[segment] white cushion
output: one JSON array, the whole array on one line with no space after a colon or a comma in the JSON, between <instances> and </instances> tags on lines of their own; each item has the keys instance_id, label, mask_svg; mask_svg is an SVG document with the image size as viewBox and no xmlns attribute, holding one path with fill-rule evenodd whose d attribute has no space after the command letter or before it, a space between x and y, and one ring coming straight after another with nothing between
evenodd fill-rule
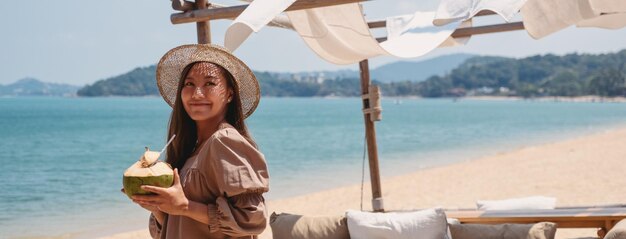
<instances>
[{"instance_id":1,"label":"white cushion","mask_svg":"<svg viewBox=\"0 0 626 239\"><path fill-rule=\"evenodd\" d=\"M447 218L447 222L449 225L452 224L456 225L461 224L459 220L455 218Z\"/></svg>"},{"instance_id":2,"label":"white cushion","mask_svg":"<svg viewBox=\"0 0 626 239\"><path fill-rule=\"evenodd\" d=\"M476 202L478 210L514 210L537 209L554 209L556 205L556 198L551 197L539 196L534 196L530 197L520 198L515 198L503 200L480 200Z\"/></svg>"},{"instance_id":3,"label":"white cushion","mask_svg":"<svg viewBox=\"0 0 626 239\"><path fill-rule=\"evenodd\" d=\"M355 239L407 239L411 238L426 239L442 239L447 238L448 227L445 213L441 208L430 209L412 212L398 213L375 213L350 210L346 212L348 227L350 238Z\"/></svg>"}]
</instances>

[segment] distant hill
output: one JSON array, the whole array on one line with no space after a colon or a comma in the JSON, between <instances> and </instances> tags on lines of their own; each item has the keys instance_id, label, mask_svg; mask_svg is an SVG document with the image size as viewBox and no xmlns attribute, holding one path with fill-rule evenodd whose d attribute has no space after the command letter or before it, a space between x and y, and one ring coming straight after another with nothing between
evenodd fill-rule
<instances>
[{"instance_id":1,"label":"distant hill","mask_svg":"<svg viewBox=\"0 0 626 239\"><path fill-rule=\"evenodd\" d=\"M77 91L81 87L67 84L48 83L32 78L25 78L17 81L13 83L6 85L0 85L0 96L75 96Z\"/></svg>"},{"instance_id":2,"label":"distant hill","mask_svg":"<svg viewBox=\"0 0 626 239\"><path fill-rule=\"evenodd\" d=\"M380 86L384 96L403 96L418 95L426 97L441 97L475 95L498 95L531 97L538 96L578 96L583 95L622 96L626 95L626 49L620 52L596 55L586 54L570 54L562 56L550 55L539 55L519 59L488 56L474 56L465 54L449 55L418 62L394 62L372 70L372 80ZM335 71L289 73L271 72L255 72L261 86L262 96L358 96L360 92L359 76L357 72L350 70ZM79 90L78 96L110 96L114 95L129 96L158 95L155 79L155 65L147 67L137 68L127 73L96 82Z\"/></svg>"},{"instance_id":3,"label":"distant hill","mask_svg":"<svg viewBox=\"0 0 626 239\"><path fill-rule=\"evenodd\" d=\"M134 96L157 95L159 94L156 82L156 66L152 64L152 66L136 68L129 72L124 74L97 81L94 84L85 86L77 92L79 96Z\"/></svg>"},{"instance_id":4,"label":"distant hill","mask_svg":"<svg viewBox=\"0 0 626 239\"><path fill-rule=\"evenodd\" d=\"M410 81L422 81L433 75L443 75L455 68L468 59L477 56L469 54L450 54L420 61L399 61L387 64L374 68L370 68L370 78L385 83L393 82ZM279 79L305 78L322 76L328 79L359 78L359 72L354 70L340 70L336 71L321 71L305 72L289 73L285 72L281 73L272 73Z\"/></svg>"},{"instance_id":5,"label":"distant hill","mask_svg":"<svg viewBox=\"0 0 626 239\"><path fill-rule=\"evenodd\" d=\"M379 82L384 83L407 81L422 81L433 75L442 75L450 71L459 65L465 60L474 56L467 54L454 54L434 58L418 62L404 61L387 64L371 70L371 78ZM145 67L137 68L127 73L101 80L86 86L78 91L78 96L135 96L158 95L158 89L156 85L156 65ZM303 95L296 92L310 92L305 89L296 89L300 84L297 82L315 82L320 83L329 80L351 79L359 78L359 72L352 70L340 70L336 71L324 71L289 73L285 72L254 72L261 81L263 95L281 96L294 96ZM265 81L275 81L277 82L262 82ZM327 88L324 92L331 90ZM279 87L274 89L269 87Z\"/></svg>"},{"instance_id":6,"label":"distant hill","mask_svg":"<svg viewBox=\"0 0 626 239\"><path fill-rule=\"evenodd\" d=\"M451 54L417 62L409 61L400 61L384 65L372 70L371 74L371 78L383 83L406 81L422 81L433 75L444 75L464 62L469 59L477 55L465 54Z\"/></svg>"}]
</instances>

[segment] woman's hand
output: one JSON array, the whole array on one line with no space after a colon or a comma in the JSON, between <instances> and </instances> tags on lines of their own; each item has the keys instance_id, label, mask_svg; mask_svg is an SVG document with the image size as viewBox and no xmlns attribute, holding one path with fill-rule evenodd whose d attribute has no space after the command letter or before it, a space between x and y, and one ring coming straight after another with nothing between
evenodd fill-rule
<instances>
[{"instance_id":1,"label":"woman's hand","mask_svg":"<svg viewBox=\"0 0 626 239\"><path fill-rule=\"evenodd\" d=\"M153 214L156 213L162 212L156 207L154 206L151 206L144 204L137 203L135 200L132 201L136 203L140 206L145 209L153 213ZM122 188L120 191L126 195L125 190Z\"/></svg>"},{"instance_id":2,"label":"woman's hand","mask_svg":"<svg viewBox=\"0 0 626 239\"><path fill-rule=\"evenodd\" d=\"M136 195L132 196L133 201L145 208L151 210L147 208L153 208L171 215L184 215L189 207L189 201L184 194L177 168L174 171L174 178L172 187L166 188L145 185L141 186L143 190L157 194L155 195Z\"/></svg>"}]
</instances>

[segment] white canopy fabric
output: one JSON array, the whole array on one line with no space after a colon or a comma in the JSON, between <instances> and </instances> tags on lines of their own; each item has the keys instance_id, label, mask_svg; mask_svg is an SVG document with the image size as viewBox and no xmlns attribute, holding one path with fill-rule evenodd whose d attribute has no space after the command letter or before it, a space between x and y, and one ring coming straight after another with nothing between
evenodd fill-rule
<instances>
[{"instance_id":1,"label":"white canopy fabric","mask_svg":"<svg viewBox=\"0 0 626 239\"><path fill-rule=\"evenodd\" d=\"M442 0L438 8L437 13L433 22L436 25L444 25L452 22L470 19L483 10L489 10L494 12L501 16L506 22L510 21L515 14L521 11L525 28L531 37L539 39L560 30L573 25L580 27L597 27L611 29L618 29L626 26L625 16L626 12L626 1L622 0L500 0L496 1L486 0Z\"/></svg>"},{"instance_id":2,"label":"white canopy fabric","mask_svg":"<svg viewBox=\"0 0 626 239\"><path fill-rule=\"evenodd\" d=\"M471 27L472 23L471 19L463 22L459 25L458 23L445 27L437 27L432 24L432 20L436 12L417 12L412 15L390 17L386 19L387 36L387 40L380 44L389 55L406 58L411 58L424 55L438 47L444 47L464 45L469 41L470 37L456 38L450 36L458 27Z\"/></svg>"},{"instance_id":3,"label":"white canopy fabric","mask_svg":"<svg viewBox=\"0 0 626 239\"><path fill-rule=\"evenodd\" d=\"M286 20L279 15L296 0L257 0L251 2L247 8L236 18L226 31L225 36L224 46L232 51L236 50L251 34L252 32L256 32L276 18L278 22L282 22L283 26L288 24L284 23Z\"/></svg>"},{"instance_id":4,"label":"white canopy fabric","mask_svg":"<svg viewBox=\"0 0 626 239\"><path fill-rule=\"evenodd\" d=\"M472 25L471 18L481 11L488 10L495 12L505 20L510 21L518 11L522 13L525 28L531 37L538 39L572 25L583 27L600 27L610 29L618 29L626 26L626 0L456 0L442 0L436 12L417 12L411 15L396 16L387 18L387 40L380 44L371 33L359 3L355 3L285 12L293 27L311 49L323 59L336 64L352 64L373 57L385 55L407 58L419 57L439 47L465 44L470 38L454 39L450 36L459 27L467 27ZM296 0L255 0L246 9L231 25L225 35L225 46L233 51L253 32L256 32L276 18Z\"/></svg>"},{"instance_id":5,"label":"white canopy fabric","mask_svg":"<svg viewBox=\"0 0 626 239\"><path fill-rule=\"evenodd\" d=\"M459 21L465 21L470 19L483 10L488 10L496 13L502 17L505 21L509 22L524 4L527 0L451 0L442 0L439 5L433 23L435 26L440 26Z\"/></svg>"},{"instance_id":6,"label":"white canopy fabric","mask_svg":"<svg viewBox=\"0 0 626 239\"><path fill-rule=\"evenodd\" d=\"M361 10L361 5L356 3L298 11L286 12L294 28L310 48L322 58L336 64L350 64L381 55L388 55L407 58L418 57L423 55L442 45L461 44L467 40L457 42L449 39L459 23L444 27L434 27L431 22L435 12L417 12L412 15L387 18L388 39L379 44L371 33Z\"/></svg>"},{"instance_id":7,"label":"white canopy fabric","mask_svg":"<svg viewBox=\"0 0 626 239\"><path fill-rule=\"evenodd\" d=\"M626 1L622 0L590 0L589 3L596 17L589 19L583 20L577 23L577 27L596 27L610 29L618 29L622 28L626 26Z\"/></svg>"},{"instance_id":8,"label":"white canopy fabric","mask_svg":"<svg viewBox=\"0 0 626 239\"><path fill-rule=\"evenodd\" d=\"M588 1L589 4L591 8L596 14L597 15L607 13L626 13L626 3L622 0L582 0L584 1Z\"/></svg>"},{"instance_id":9,"label":"white canopy fabric","mask_svg":"<svg viewBox=\"0 0 626 239\"><path fill-rule=\"evenodd\" d=\"M322 58L334 64L348 64L358 62L362 60L385 54L384 50L370 33L369 28L363 18L359 4L347 4L343 5L289 12L286 13L295 29L309 47Z\"/></svg>"},{"instance_id":10,"label":"white canopy fabric","mask_svg":"<svg viewBox=\"0 0 626 239\"><path fill-rule=\"evenodd\" d=\"M379 43L371 33L363 14L360 3L340 5L295 11L290 11L286 13L292 25L308 46L323 59L336 64L350 64L381 55L390 55L398 57L411 58L421 56L440 46L454 46L466 43L470 38L452 39L451 35L460 23L451 24L443 27L436 27L431 23L435 12L417 12L412 15L391 17L387 19L388 36L386 41ZM227 31L225 38L225 46L233 51L254 31L258 30L290 5L295 0L283 1L278 4L267 4L272 0L256 0L232 24ZM471 26L471 21L465 21L462 26Z\"/></svg>"},{"instance_id":11,"label":"white canopy fabric","mask_svg":"<svg viewBox=\"0 0 626 239\"><path fill-rule=\"evenodd\" d=\"M625 26L626 22L623 15L626 13L626 1L622 0L554 0L550 1L544 0L528 0L521 10L524 21L524 25L527 31L533 38L538 39L565 28L574 25L585 27L598 27L612 29L617 29Z\"/></svg>"},{"instance_id":12,"label":"white canopy fabric","mask_svg":"<svg viewBox=\"0 0 626 239\"><path fill-rule=\"evenodd\" d=\"M594 27L601 28L610 29L614 30L626 27L626 13L615 13L613 14L604 14L600 16L593 18L581 21L576 24L577 27Z\"/></svg>"},{"instance_id":13,"label":"white canopy fabric","mask_svg":"<svg viewBox=\"0 0 626 239\"><path fill-rule=\"evenodd\" d=\"M522 7L521 11L524 19L524 25L526 30L533 38L538 39L577 23L585 19L589 19L596 16L587 1L572 0L562 1L552 1L530 0Z\"/></svg>"}]
</instances>

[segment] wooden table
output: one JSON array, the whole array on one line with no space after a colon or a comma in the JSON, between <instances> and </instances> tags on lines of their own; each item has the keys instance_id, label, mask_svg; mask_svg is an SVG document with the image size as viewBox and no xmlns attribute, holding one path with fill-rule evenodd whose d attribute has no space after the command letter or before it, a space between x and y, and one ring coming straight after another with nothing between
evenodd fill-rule
<instances>
[{"instance_id":1,"label":"wooden table","mask_svg":"<svg viewBox=\"0 0 626 239\"><path fill-rule=\"evenodd\" d=\"M526 223L549 222L557 223L557 227L562 228L599 228L598 235L602 237L610 230L621 220L626 218L626 207L599 207L597 208L564 208L544 210L497 210L488 211L466 210L447 210L446 214L448 218L456 218L462 223L485 224L516 223Z\"/></svg>"}]
</instances>

